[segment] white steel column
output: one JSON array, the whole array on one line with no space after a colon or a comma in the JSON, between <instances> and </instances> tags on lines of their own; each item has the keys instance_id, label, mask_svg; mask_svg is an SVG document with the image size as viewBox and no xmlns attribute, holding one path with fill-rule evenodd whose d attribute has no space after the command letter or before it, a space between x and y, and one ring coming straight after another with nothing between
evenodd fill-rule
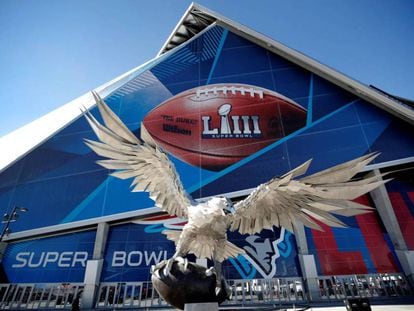
<instances>
[{"instance_id":1,"label":"white steel column","mask_svg":"<svg viewBox=\"0 0 414 311\"><path fill-rule=\"evenodd\" d=\"M372 199L383 223L386 230L389 235L395 250L397 256L406 276L412 285L414 285L414 251L408 249L392 205L388 195L387 188L383 185L382 185L371 192L370 193ZM380 176L380 172L377 168L373 173L374 174Z\"/></svg>"},{"instance_id":2,"label":"white steel column","mask_svg":"<svg viewBox=\"0 0 414 311\"><path fill-rule=\"evenodd\" d=\"M319 286L317 281L318 277L316 265L314 255L309 254L304 225L300 222L296 220L294 228L294 234L296 241L298 252L298 256L302 272L302 275L305 282L308 293L307 292L309 300L319 300Z\"/></svg>"},{"instance_id":3,"label":"white steel column","mask_svg":"<svg viewBox=\"0 0 414 311\"><path fill-rule=\"evenodd\" d=\"M93 255L92 259L88 260L87 263L85 272L84 281L85 287L82 296L82 309L91 309L95 307L95 299L98 292L101 274L103 265L105 248L109 229L108 223L99 223L97 228L94 249Z\"/></svg>"}]
</instances>

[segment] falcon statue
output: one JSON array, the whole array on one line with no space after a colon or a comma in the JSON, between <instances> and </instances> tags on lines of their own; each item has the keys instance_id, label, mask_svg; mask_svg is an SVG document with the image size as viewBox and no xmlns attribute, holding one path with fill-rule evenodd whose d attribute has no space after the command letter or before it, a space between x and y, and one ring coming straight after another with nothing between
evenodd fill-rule
<instances>
[{"instance_id":1,"label":"falcon statue","mask_svg":"<svg viewBox=\"0 0 414 311\"><path fill-rule=\"evenodd\" d=\"M216 196L203 201L194 201L184 189L173 165L166 154L150 136L143 125L141 125L141 138L137 138L110 109L96 92L92 92L105 125L100 124L88 110L83 113L100 142L85 139L85 143L97 154L108 159L96 161L100 165L113 171L111 175L121 179L133 178L131 186L133 192L147 191L157 207L171 215L188 220L182 231L172 230L163 231L167 238L175 243L176 251L172 258L164 264L163 273L169 275L174 260L181 260L189 252L200 258L213 259L217 275L216 294L221 290L221 262L230 257L235 257L246 252L227 240L227 230L238 231L242 234L254 234L274 226L282 226L293 233L296 220L313 229L322 230L318 222L334 227L346 227L346 225L334 215L351 216L366 213L372 208L351 201L387 182L379 176L367 177L351 180L359 171L375 158L379 154L370 154L300 179L293 178L305 174L312 160L310 160L280 177L276 177L265 183L258 186L247 198L234 204L227 198Z\"/></svg>"}]
</instances>

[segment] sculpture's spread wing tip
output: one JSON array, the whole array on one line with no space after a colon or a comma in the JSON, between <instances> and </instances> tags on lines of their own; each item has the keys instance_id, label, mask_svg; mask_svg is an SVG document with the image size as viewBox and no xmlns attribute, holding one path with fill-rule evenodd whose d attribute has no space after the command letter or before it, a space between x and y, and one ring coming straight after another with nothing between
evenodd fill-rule
<instances>
[{"instance_id":1,"label":"sculpture's spread wing tip","mask_svg":"<svg viewBox=\"0 0 414 311\"><path fill-rule=\"evenodd\" d=\"M289 231L293 231L296 220L313 229L320 230L324 229L317 223L342 228L348 225L333 215L354 216L370 212L373 208L351 201L389 182L391 179L382 179L383 175L379 174L372 176L368 175L357 179L352 179L356 174L360 173L365 166L379 156L380 152L374 152L310 175L298 180L293 180L293 177L305 172L311 161L306 162L297 168L284 175L280 179L275 178L266 183L259 186L245 199L235 205L236 211L234 215L230 215L230 230L239 230L242 234L246 233L253 234L273 225L285 227Z\"/></svg>"},{"instance_id":2,"label":"sculpture's spread wing tip","mask_svg":"<svg viewBox=\"0 0 414 311\"><path fill-rule=\"evenodd\" d=\"M156 205L160 207L165 211L172 215L183 217L187 217L187 208L191 200L185 191L174 167L165 153L159 149L144 127L142 131L146 140L145 142L139 140L109 107L103 100L96 91L91 91L103 121L102 125L86 108L84 115L87 121L100 141L94 141L87 139L84 140L85 144L97 154L110 160L96 162L106 168L114 169L117 171L111 173L112 176L123 179L134 178L132 185L132 191L147 191L151 193Z\"/></svg>"}]
</instances>

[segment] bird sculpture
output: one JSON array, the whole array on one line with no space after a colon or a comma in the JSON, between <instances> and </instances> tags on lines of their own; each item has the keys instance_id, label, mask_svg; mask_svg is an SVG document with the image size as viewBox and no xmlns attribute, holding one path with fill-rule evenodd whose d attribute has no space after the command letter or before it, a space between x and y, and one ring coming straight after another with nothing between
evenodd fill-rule
<instances>
[{"instance_id":1,"label":"bird sculpture","mask_svg":"<svg viewBox=\"0 0 414 311\"><path fill-rule=\"evenodd\" d=\"M221 291L221 262L230 257L235 257L246 252L227 240L227 230L238 231L242 234L254 234L274 226L282 226L293 233L297 221L313 229L322 230L318 222L334 227L346 227L345 223L333 215L352 216L369 212L373 208L351 201L388 181L377 175L355 179L351 179L379 154L372 153L300 179L293 179L305 174L312 160L310 160L280 177L276 177L260 185L244 199L234 204L226 197L218 196L199 201L194 200L185 191L173 164L165 153L156 143L141 124L140 138L135 136L97 94L92 92L105 125L99 123L89 111L84 111L86 119L98 138L99 142L85 139L85 143L97 154L108 159L96 161L100 166L115 171L110 174L121 179L133 179L131 186L133 192L147 191L156 206L166 213L188 220L182 230L167 230L163 231L169 240L174 241L176 248L175 254L164 264L163 273L168 275L174 261L183 259L186 254L192 253L198 258L212 259L215 265L206 272L215 271L217 275L216 294Z\"/></svg>"}]
</instances>

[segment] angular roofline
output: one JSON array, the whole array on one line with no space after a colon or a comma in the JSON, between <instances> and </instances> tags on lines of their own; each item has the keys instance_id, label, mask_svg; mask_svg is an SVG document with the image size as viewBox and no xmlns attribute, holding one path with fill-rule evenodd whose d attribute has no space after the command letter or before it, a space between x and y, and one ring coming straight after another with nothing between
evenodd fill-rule
<instances>
[{"instance_id":1,"label":"angular roofline","mask_svg":"<svg viewBox=\"0 0 414 311\"><path fill-rule=\"evenodd\" d=\"M185 42L213 23L216 23L243 37L248 40L253 42L276 54L281 56L306 69L320 76L338 86L407 122L414 125L414 109L397 101L390 97L384 94L321 63L260 33L253 30L222 15L193 2L186 11L162 47L158 54L161 55L177 47Z\"/></svg>"}]
</instances>

